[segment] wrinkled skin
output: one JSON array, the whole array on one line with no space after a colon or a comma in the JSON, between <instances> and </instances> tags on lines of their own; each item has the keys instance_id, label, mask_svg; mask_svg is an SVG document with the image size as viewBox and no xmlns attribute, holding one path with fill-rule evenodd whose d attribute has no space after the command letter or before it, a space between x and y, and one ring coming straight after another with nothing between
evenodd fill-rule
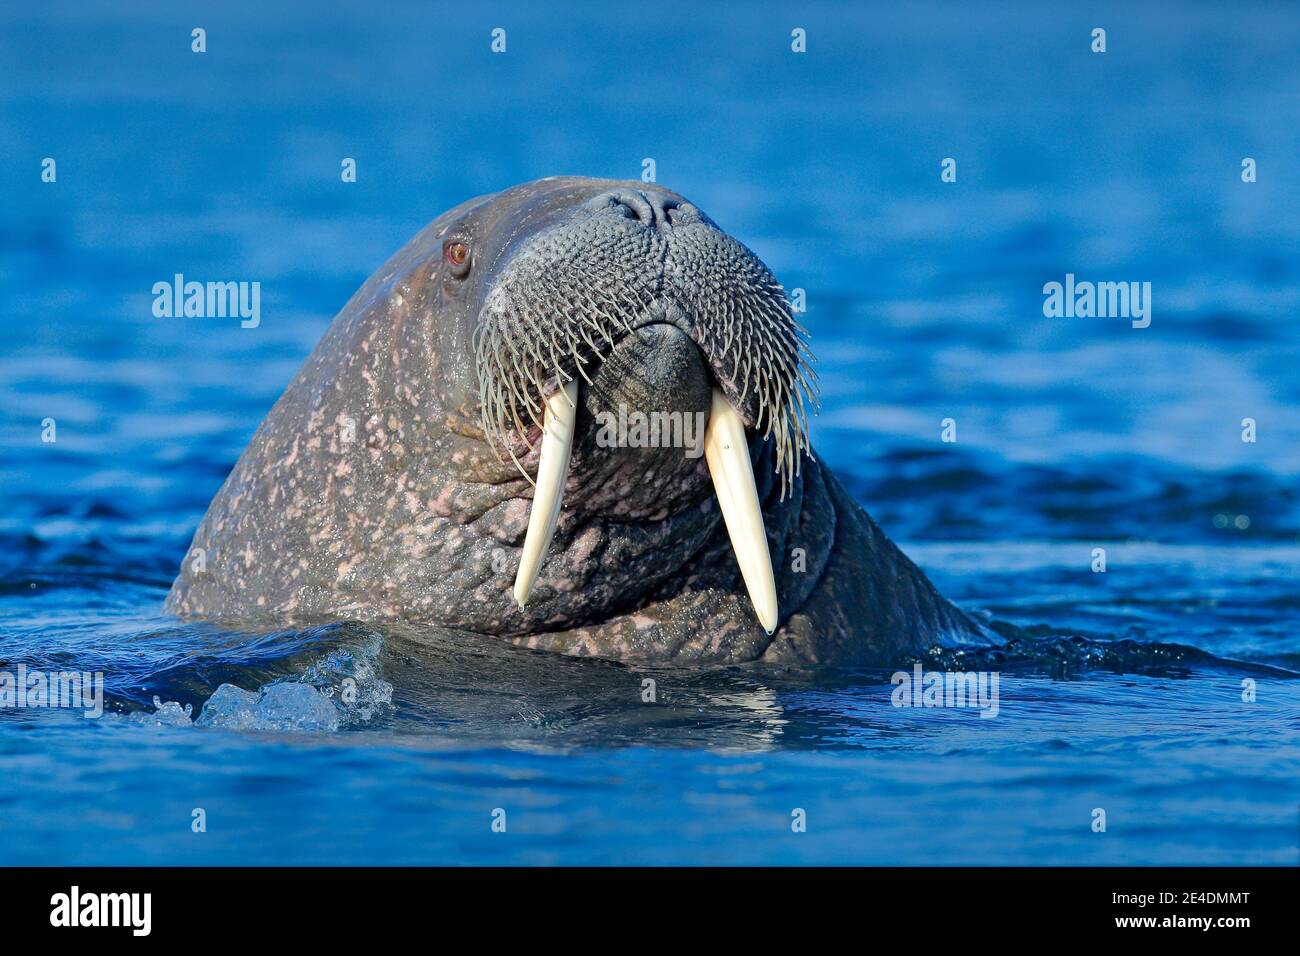
<instances>
[{"instance_id":1,"label":"wrinkled skin","mask_svg":"<svg viewBox=\"0 0 1300 956\"><path fill-rule=\"evenodd\" d=\"M771 278L760 262L681 197L654 184L554 177L462 203L421 231L352 297L259 429L207 511L166 602L177 615L253 621L402 620L491 635L528 647L615 659L701 664L755 661L885 665L944 642L986 639L982 626L947 601L851 499L826 469L805 454L782 499L775 438L766 440L757 388L746 391L710 317L731 287L717 279L729 267L758 282ZM558 528L528 605L521 609L510 595L534 491L507 452L531 475L536 473L538 428L486 434L474 332L507 292L564 310L565 304L537 285L577 263L590 297L593 269L639 297L639 314L602 354L583 365L575 448ZM707 413L714 384L731 398L751 428L751 453L775 571L781 623L771 636L759 625L738 572L704 459L675 448L604 447L596 439L596 412L619 408ZM449 242L465 242L471 257L459 267L444 252ZM572 355L560 357L561 378L579 371ZM528 335L526 323L501 335ZM793 368L793 351L775 357Z\"/></svg>"}]
</instances>

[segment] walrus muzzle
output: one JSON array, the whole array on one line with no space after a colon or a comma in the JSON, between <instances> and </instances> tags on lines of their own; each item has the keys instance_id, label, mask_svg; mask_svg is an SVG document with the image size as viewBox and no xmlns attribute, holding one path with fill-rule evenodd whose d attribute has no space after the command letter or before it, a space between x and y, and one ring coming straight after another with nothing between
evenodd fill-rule
<instances>
[{"instance_id":1,"label":"walrus muzzle","mask_svg":"<svg viewBox=\"0 0 1300 956\"><path fill-rule=\"evenodd\" d=\"M799 473L801 456L808 453L807 416L817 398L804 331L794 319L782 287L753 252L715 226L692 205L653 193L621 188L590 199L576 217L538 233L512 257L485 298L474 336L484 434L494 446L503 448L529 480L515 453L519 442L530 451L541 440L533 502L513 593L521 607L527 603L558 521L577 433L579 383L593 384L592 370L600 366L626 336L657 323L677 328L697 346L710 372L712 388L703 451L740 570L759 620L770 635L778 623L776 589L745 428L751 428L774 443L774 465L783 487Z\"/></svg>"}]
</instances>

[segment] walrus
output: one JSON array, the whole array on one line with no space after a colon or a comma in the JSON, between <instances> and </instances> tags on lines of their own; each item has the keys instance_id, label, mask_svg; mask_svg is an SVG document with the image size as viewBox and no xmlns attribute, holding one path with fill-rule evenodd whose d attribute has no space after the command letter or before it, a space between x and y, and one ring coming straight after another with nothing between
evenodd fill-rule
<instances>
[{"instance_id":1,"label":"walrus","mask_svg":"<svg viewBox=\"0 0 1300 956\"><path fill-rule=\"evenodd\" d=\"M402 621L497 637L530 648L627 661L700 665L763 661L799 664L880 665L916 655L937 644L991 639L982 623L946 600L813 456L807 429L817 398L807 334L795 320L783 288L759 258L685 198L654 183L555 176L463 202L426 226L355 292L258 429L201 521L165 605L175 615L236 621ZM644 422L659 422L673 440L646 440ZM637 435L618 435L612 423L636 422Z\"/></svg>"}]
</instances>

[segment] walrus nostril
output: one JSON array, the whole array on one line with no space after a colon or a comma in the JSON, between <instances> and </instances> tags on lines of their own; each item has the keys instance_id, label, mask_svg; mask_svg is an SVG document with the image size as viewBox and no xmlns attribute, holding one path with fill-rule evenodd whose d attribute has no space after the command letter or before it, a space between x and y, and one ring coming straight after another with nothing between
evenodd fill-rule
<instances>
[{"instance_id":1,"label":"walrus nostril","mask_svg":"<svg viewBox=\"0 0 1300 956\"><path fill-rule=\"evenodd\" d=\"M615 190L597 197L593 204L599 207L616 207L624 217L646 224L653 224L655 220L655 212L647 198L641 192L629 190Z\"/></svg>"},{"instance_id":2,"label":"walrus nostril","mask_svg":"<svg viewBox=\"0 0 1300 956\"><path fill-rule=\"evenodd\" d=\"M688 203L682 203L673 198L638 190L614 190L597 198L596 203L603 206L618 206L625 217L650 226L672 225L678 222L684 214L697 214L695 208Z\"/></svg>"},{"instance_id":3,"label":"walrus nostril","mask_svg":"<svg viewBox=\"0 0 1300 956\"><path fill-rule=\"evenodd\" d=\"M672 225L683 225L699 221L700 217L699 210L693 205L687 202L668 201L664 205L666 220Z\"/></svg>"}]
</instances>

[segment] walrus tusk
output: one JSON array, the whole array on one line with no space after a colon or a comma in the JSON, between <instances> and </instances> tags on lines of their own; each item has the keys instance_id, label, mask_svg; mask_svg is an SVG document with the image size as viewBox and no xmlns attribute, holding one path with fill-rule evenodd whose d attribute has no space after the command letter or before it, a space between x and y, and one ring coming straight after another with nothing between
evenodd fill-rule
<instances>
[{"instance_id":1,"label":"walrus tusk","mask_svg":"<svg viewBox=\"0 0 1300 956\"><path fill-rule=\"evenodd\" d=\"M514 597L522 609L527 603L553 536L559 516L574 440L578 387L578 380L572 380L545 400L543 431L533 503L513 591Z\"/></svg>"},{"instance_id":2,"label":"walrus tusk","mask_svg":"<svg viewBox=\"0 0 1300 956\"><path fill-rule=\"evenodd\" d=\"M713 392L711 410L704 441L705 455L722 513L741 573L759 621L770 635L778 624L778 608L772 565L742 418L721 391L715 388Z\"/></svg>"}]
</instances>

